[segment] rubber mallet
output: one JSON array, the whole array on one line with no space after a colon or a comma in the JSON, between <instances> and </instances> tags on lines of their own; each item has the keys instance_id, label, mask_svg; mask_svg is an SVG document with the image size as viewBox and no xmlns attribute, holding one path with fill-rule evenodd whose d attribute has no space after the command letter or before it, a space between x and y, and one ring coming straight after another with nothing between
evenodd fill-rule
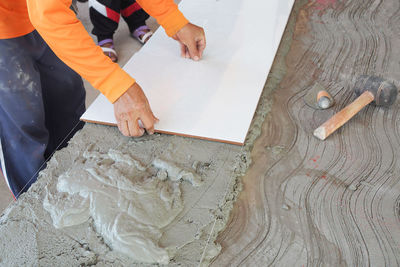
<instances>
[{"instance_id":1,"label":"rubber mallet","mask_svg":"<svg viewBox=\"0 0 400 267\"><path fill-rule=\"evenodd\" d=\"M330 135L343 125L367 105L373 102L378 106L382 106L387 107L391 105L395 102L398 92L398 90L394 84L376 76L361 75L357 80L354 89L355 93L358 97L357 99L333 116L314 131L314 135L321 140L325 140Z\"/></svg>"}]
</instances>

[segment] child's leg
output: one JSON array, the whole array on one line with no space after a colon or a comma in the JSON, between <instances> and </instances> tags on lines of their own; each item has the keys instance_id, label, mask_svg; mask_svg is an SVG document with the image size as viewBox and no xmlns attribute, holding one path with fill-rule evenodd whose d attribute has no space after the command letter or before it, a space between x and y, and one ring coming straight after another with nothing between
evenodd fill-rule
<instances>
[{"instance_id":1,"label":"child's leg","mask_svg":"<svg viewBox=\"0 0 400 267\"><path fill-rule=\"evenodd\" d=\"M94 26L92 32L97 38L100 46L109 48L113 48L113 36L118 26L120 18L121 2L126 2L123 0L89 0L89 8L90 18L93 25ZM108 52L104 53L111 58L114 62L117 61L117 57L116 53Z\"/></svg>"},{"instance_id":2,"label":"child's leg","mask_svg":"<svg viewBox=\"0 0 400 267\"><path fill-rule=\"evenodd\" d=\"M145 21L150 17L140 6L135 0L127 0L121 2L121 14L123 18L127 23L130 31L133 35L135 37L141 40L145 34L150 32L150 29L146 25ZM147 40L151 35L149 34L147 39L142 41L144 44ZM139 29L141 31L136 31Z\"/></svg>"}]
</instances>

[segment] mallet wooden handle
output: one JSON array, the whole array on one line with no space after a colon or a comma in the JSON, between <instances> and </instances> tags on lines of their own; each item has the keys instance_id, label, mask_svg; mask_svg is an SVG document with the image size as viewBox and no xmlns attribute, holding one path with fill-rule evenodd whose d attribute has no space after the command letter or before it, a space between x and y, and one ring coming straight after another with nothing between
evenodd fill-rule
<instances>
[{"instance_id":1,"label":"mallet wooden handle","mask_svg":"<svg viewBox=\"0 0 400 267\"><path fill-rule=\"evenodd\" d=\"M321 140L324 140L331 134L343 125L349 120L363 108L374 100L374 95L368 91L363 92L359 97L346 107L339 112L333 116L314 131L314 135Z\"/></svg>"}]
</instances>

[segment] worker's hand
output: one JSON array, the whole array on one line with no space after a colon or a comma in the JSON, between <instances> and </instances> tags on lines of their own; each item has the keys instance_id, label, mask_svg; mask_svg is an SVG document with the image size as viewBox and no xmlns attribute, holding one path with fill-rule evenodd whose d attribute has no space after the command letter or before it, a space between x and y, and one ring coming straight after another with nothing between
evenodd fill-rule
<instances>
[{"instance_id":1,"label":"worker's hand","mask_svg":"<svg viewBox=\"0 0 400 267\"><path fill-rule=\"evenodd\" d=\"M122 134L126 136L142 136L146 130L149 134L154 134L154 124L158 122L158 119L154 116L147 99L141 87L135 82L114 104L114 112L118 125L118 127ZM144 129L138 124L140 119L145 129Z\"/></svg>"},{"instance_id":2,"label":"worker's hand","mask_svg":"<svg viewBox=\"0 0 400 267\"><path fill-rule=\"evenodd\" d=\"M205 34L203 28L202 28L190 23L188 23L171 38L176 40L180 43L181 51L181 56L186 58L190 58L196 61L201 60L203 52L206 46L206 41Z\"/></svg>"}]
</instances>

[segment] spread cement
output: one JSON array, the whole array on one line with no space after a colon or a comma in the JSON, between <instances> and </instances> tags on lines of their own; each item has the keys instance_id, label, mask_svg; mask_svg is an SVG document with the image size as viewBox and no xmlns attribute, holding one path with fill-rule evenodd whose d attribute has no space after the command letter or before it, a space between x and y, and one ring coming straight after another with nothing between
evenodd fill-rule
<instances>
[{"instance_id":1,"label":"spread cement","mask_svg":"<svg viewBox=\"0 0 400 267\"><path fill-rule=\"evenodd\" d=\"M92 265L131 265L149 263L197 265L201 262L205 264L219 252L220 246L214 243L216 233L221 230L232 206L225 203L235 200L238 188L238 177L247 164L245 148L232 145L180 137L156 134L135 139L123 137L117 128L87 124L70 142L68 147L56 153L48 163L46 169L41 172L37 182L16 202L7 208L0 220L1 265Z\"/></svg>"}]
</instances>

